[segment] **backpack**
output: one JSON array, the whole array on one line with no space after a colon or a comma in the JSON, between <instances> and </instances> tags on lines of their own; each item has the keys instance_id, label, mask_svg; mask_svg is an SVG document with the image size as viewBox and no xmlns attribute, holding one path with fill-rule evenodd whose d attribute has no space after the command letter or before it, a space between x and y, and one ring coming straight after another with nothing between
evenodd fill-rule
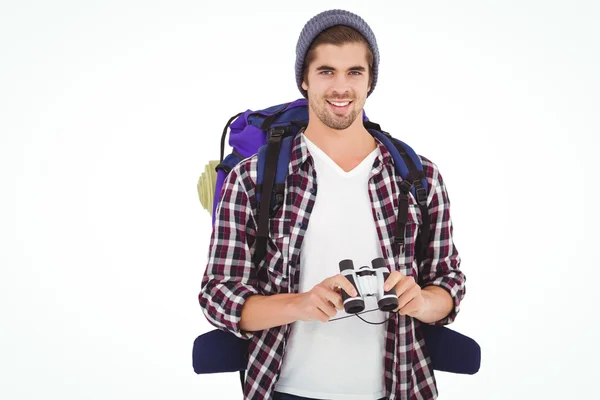
<instances>
[{"instance_id":1,"label":"backpack","mask_svg":"<svg viewBox=\"0 0 600 400\"><path fill-rule=\"evenodd\" d=\"M220 146L220 160L210 160L196 185L202 206L211 213L214 228L216 210L222 193L222 186L231 169L246 158L258 154L257 188L258 222L255 253L252 264L259 266L266 253L269 219L284 204L285 186L293 139L300 129L308 124L308 101L303 98L293 102L281 104L257 111L249 110L237 114L229 119L223 131ZM396 170L403 180L400 184L400 191L394 243L400 251L404 250L404 235L405 225L408 220L408 194L412 193L421 209L422 221L415 245L415 257L418 266L424 258L430 236L430 218L427 205L428 185L420 159L411 147L382 130L379 125L369 120L363 110L363 124L370 133L384 144L393 157ZM222 330L217 329L196 337L193 348L193 364L196 374L239 371L242 390L245 382L245 370L248 359L248 342ZM446 327L423 324L422 328L430 353L434 369L456 373L475 374L480 368L480 347L474 340ZM233 150L225 157L225 145L228 129L230 130L229 143Z\"/></svg>"},{"instance_id":2,"label":"backpack","mask_svg":"<svg viewBox=\"0 0 600 400\"><path fill-rule=\"evenodd\" d=\"M212 214L212 223L214 228L216 208L220 200L223 183L231 169L244 159L258 153L258 162L256 199L258 206L258 222L255 252L253 262L255 266L259 266L266 253L269 228L269 219L283 205L285 185L291 153L293 139L300 129L308 124L308 102L303 98L292 102L281 104L257 111L249 110L237 114L229 119L222 133L219 164L209 163L208 169L214 166L216 174L213 190L213 183L207 183L211 171L201 177L205 182L198 182L198 191L204 206ZM430 232L430 218L427 205L428 185L420 159L411 147L382 130L379 125L369 120L363 110L363 122L366 129L384 144L393 157L396 171L404 179L400 184L400 191L394 243L398 251L403 252L405 240L405 226L408 219L408 195L412 193L420 208L422 220L415 246L415 256L418 266L425 256ZM230 129L229 142L232 152L225 157L225 143L228 129Z\"/></svg>"}]
</instances>

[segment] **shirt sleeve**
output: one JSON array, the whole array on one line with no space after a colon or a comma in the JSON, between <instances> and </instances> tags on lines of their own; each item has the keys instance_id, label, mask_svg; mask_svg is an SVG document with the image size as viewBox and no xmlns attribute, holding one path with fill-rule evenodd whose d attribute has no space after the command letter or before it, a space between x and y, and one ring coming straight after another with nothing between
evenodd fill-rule
<instances>
[{"instance_id":1,"label":"shirt sleeve","mask_svg":"<svg viewBox=\"0 0 600 400\"><path fill-rule=\"evenodd\" d=\"M466 276L460 269L461 259L453 240L453 227L450 212L450 200L442 177L436 165L427 159L429 165L431 179L429 183L431 188L428 203L430 218L430 239L425 258L419 267L420 287L435 285L445 289L451 296L453 300L453 309L446 317L430 324L440 326L452 323L455 319L460 309L460 304L466 292Z\"/></svg>"},{"instance_id":2,"label":"shirt sleeve","mask_svg":"<svg viewBox=\"0 0 600 400\"><path fill-rule=\"evenodd\" d=\"M209 323L222 330L226 330L243 339L250 339L257 333L242 331L239 324L243 305L249 297L258 293L250 251L247 241L247 227L252 211L248 195L239 178L239 168L235 167L224 180L221 197L216 209L215 222L211 236L208 255L208 261L202 283L199 301L202 310Z\"/></svg>"}]
</instances>

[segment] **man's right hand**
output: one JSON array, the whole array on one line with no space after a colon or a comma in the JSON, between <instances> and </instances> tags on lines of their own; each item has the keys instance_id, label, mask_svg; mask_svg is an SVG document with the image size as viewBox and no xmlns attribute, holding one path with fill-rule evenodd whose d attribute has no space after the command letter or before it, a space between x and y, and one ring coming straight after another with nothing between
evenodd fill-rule
<instances>
[{"instance_id":1,"label":"man's right hand","mask_svg":"<svg viewBox=\"0 0 600 400\"><path fill-rule=\"evenodd\" d=\"M341 290L343 290L352 297L357 296L357 292L351 282L342 273L337 275L327 278L307 292L299 294L294 300L293 306L297 319L303 321L310 321L317 320L323 322L327 322L331 318L335 316L337 312L336 309L340 310L344 310L342 299Z\"/></svg>"}]
</instances>

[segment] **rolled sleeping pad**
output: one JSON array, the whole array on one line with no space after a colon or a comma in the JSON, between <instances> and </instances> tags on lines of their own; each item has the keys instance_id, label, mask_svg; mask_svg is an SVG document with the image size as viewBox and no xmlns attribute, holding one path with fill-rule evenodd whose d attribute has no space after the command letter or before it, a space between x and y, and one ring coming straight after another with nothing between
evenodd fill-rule
<instances>
[{"instance_id":1,"label":"rolled sleeping pad","mask_svg":"<svg viewBox=\"0 0 600 400\"><path fill-rule=\"evenodd\" d=\"M193 365L194 371L198 374L205 374L240 371L246 369L248 358L248 350L249 340L241 339L229 332L217 329L201 335L196 338L193 345Z\"/></svg>"},{"instance_id":2,"label":"rolled sleeping pad","mask_svg":"<svg viewBox=\"0 0 600 400\"><path fill-rule=\"evenodd\" d=\"M426 324L422 324L424 337L434 370L462 374L474 374L480 370L481 350L476 341L444 326L438 326ZM201 335L196 338L193 345L193 369L198 374L203 374L242 371L246 369L248 360L248 350L249 340L241 339L227 331L217 329Z\"/></svg>"},{"instance_id":3,"label":"rolled sleeping pad","mask_svg":"<svg viewBox=\"0 0 600 400\"><path fill-rule=\"evenodd\" d=\"M450 329L444 326L438 326L426 324L421 324L428 351L432 361L433 369L435 370L461 374L474 374L479 371L481 358L481 349L477 342L471 338Z\"/></svg>"}]
</instances>

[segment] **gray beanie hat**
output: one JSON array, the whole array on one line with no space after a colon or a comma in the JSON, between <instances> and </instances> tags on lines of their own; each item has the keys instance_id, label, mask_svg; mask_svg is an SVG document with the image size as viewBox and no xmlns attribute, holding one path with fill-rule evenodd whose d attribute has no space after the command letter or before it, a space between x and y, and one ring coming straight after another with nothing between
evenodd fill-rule
<instances>
[{"instance_id":1,"label":"gray beanie hat","mask_svg":"<svg viewBox=\"0 0 600 400\"><path fill-rule=\"evenodd\" d=\"M348 11L337 9L322 12L309 20L305 25L300 34L296 49L296 56L295 69L297 85L300 91L306 99L307 93L302 87L303 76L302 72L305 58L309 48L314 39L323 31L328 28L337 25L345 25L355 29L362 34L368 43L374 57L372 70L373 78L371 88L367 95L368 96L372 93L375 87L377 80L379 60L379 52L375 36L368 24L359 16Z\"/></svg>"}]
</instances>

